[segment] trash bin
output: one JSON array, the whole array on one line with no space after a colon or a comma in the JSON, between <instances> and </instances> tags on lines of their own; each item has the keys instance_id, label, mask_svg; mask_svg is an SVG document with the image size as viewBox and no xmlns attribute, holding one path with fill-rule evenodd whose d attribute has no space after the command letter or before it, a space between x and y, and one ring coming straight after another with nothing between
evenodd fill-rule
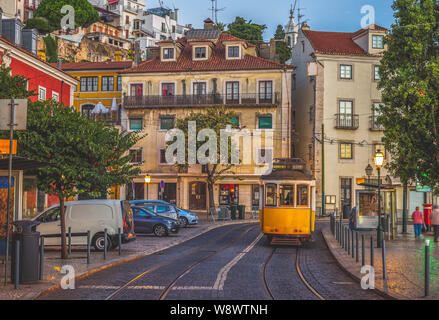
<instances>
[{"instance_id":1,"label":"trash bin","mask_svg":"<svg viewBox=\"0 0 439 320\"><path fill-rule=\"evenodd\" d=\"M13 223L15 226L17 231L13 233L12 254L12 261L11 274L12 282L15 282L15 267L17 258L15 252L16 240L20 240L19 257L19 283L28 283L37 282L39 279L39 251L40 233L36 231L36 227L41 223L37 221L22 221L17 221Z\"/></svg>"},{"instance_id":2,"label":"trash bin","mask_svg":"<svg viewBox=\"0 0 439 320\"><path fill-rule=\"evenodd\" d=\"M231 214L231 218L232 220L236 220L237 206L238 205L232 205L230 206Z\"/></svg>"},{"instance_id":3,"label":"trash bin","mask_svg":"<svg viewBox=\"0 0 439 320\"><path fill-rule=\"evenodd\" d=\"M245 218L245 205L240 205L238 206L239 218L240 220L244 220Z\"/></svg>"}]
</instances>

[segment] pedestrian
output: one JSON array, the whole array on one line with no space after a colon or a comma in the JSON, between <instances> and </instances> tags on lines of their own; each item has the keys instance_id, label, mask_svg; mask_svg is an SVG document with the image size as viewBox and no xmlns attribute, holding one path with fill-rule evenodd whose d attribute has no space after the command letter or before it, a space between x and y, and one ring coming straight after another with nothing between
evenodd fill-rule
<instances>
[{"instance_id":1,"label":"pedestrian","mask_svg":"<svg viewBox=\"0 0 439 320\"><path fill-rule=\"evenodd\" d=\"M412 217L414 225L415 238L420 238L422 232L423 220L423 215L421 211L419 209L421 208L417 207L416 206L416 210L412 213Z\"/></svg>"},{"instance_id":2,"label":"pedestrian","mask_svg":"<svg viewBox=\"0 0 439 320\"><path fill-rule=\"evenodd\" d=\"M424 221L426 229L427 232L431 232L431 220L430 215L432 210L430 205L424 205Z\"/></svg>"},{"instance_id":3,"label":"pedestrian","mask_svg":"<svg viewBox=\"0 0 439 320\"><path fill-rule=\"evenodd\" d=\"M439 234L439 206L434 204L433 209L430 215L431 223L433 227L434 233L434 241L437 242L438 242Z\"/></svg>"}]
</instances>

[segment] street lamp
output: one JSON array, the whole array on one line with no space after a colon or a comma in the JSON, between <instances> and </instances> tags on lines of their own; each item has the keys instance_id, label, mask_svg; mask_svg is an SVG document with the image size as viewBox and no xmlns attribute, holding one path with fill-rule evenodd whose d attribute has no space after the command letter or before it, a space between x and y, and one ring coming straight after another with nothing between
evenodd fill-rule
<instances>
[{"instance_id":1,"label":"street lamp","mask_svg":"<svg viewBox=\"0 0 439 320\"><path fill-rule=\"evenodd\" d=\"M147 175L144 180L145 180L146 188L147 186L146 193L146 200L148 200L148 196L149 192L148 193L149 189L148 191L149 187L150 182L151 184L151 177Z\"/></svg>"},{"instance_id":2,"label":"street lamp","mask_svg":"<svg viewBox=\"0 0 439 320\"><path fill-rule=\"evenodd\" d=\"M365 170L366 172L366 174L368 178L367 183L370 184L370 178L373 172L373 167L369 164L371 163L369 163Z\"/></svg>"},{"instance_id":3,"label":"street lamp","mask_svg":"<svg viewBox=\"0 0 439 320\"><path fill-rule=\"evenodd\" d=\"M383 236L382 232L381 213L381 184L380 177L381 179L380 171L383 165L384 161L384 155L379 149L378 151L375 155L374 161L377 169L378 175L378 218L377 241L377 247L381 249L382 240Z\"/></svg>"}]
</instances>

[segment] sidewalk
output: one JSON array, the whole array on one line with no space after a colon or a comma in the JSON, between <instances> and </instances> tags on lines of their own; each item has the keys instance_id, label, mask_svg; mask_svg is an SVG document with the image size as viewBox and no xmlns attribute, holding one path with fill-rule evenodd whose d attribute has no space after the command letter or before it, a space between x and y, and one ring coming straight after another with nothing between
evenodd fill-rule
<instances>
[{"instance_id":1,"label":"sidewalk","mask_svg":"<svg viewBox=\"0 0 439 320\"><path fill-rule=\"evenodd\" d=\"M189 240L211 230L225 225L257 222L257 220L235 220L237 221L213 222L200 221L199 225L181 229L178 234L163 238L158 238L151 235L137 235L136 241L131 242L122 246L122 255L119 257L118 249L108 252L106 261L103 258L103 253L91 251L91 262L87 266L87 254L86 249L72 247L72 253L70 259L66 260L60 260L60 251L46 248L45 254L44 279L35 284L20 284L19 290L15 290L13 284L4 285L4 274L5 266L3 260L0 260L0 300L24 299L26 300L35 299L40 293L50 289L59 286L61 278L65 275L60 273L62 265L69 265L73 266L76 273L76 278L81 278L101 270L148 255L168 248Z\"/></svg>"},{"instance_id":2,"label":"sidewalk","mask_svg":"<svg viewBox=\"0 0 439 320\"><path fill-rule=\"evenodd\" d=\"M387 272L387 280L383 280L382 255L382 249L374 248L375 264L375 286L377 290L394 299L422 299L435 300L439 299L439 244L433 242L433 238L432 233L424 234L424 238L416 240L413 233L413 226L409 225L408 228L409 234L405 235L401 235L401 227L398 228L398 235L396 240L386 240ZM327 244L329 249L341 267L359 281L365 275L361 273L361 235L359 242L359 263L341 247L339 243L332 234L329 227L322 230L323 236ZM425 239L430 239L430 295L427 299L424 294L425 254ZM374 236L374 246L376 246L376 232L371 233L366 233L365 258L366 265L370 265L370 237Z\"/></svg>"}]
</instances>

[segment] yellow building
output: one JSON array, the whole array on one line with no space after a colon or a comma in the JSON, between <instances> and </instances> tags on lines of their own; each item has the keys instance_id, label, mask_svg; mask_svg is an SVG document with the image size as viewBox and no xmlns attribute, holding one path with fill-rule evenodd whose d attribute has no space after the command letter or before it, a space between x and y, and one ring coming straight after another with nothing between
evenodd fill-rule
<instances>
[{"instance_id":1,"label":"yellow building","mask_svg":"<svg viewBox=\"0 0 439 320\"><path fill-rule=\"evenodd\" d=\"M205 29L189 30L185 38L160 42L156 57L122 72L122 89L124 97L122 127L131 130L143 129L147 136L136 145L138 161L144 161L142 168L142 175L133 180L133 185L127 186L125 197L129 199L162 199L170 202L175 201L180 207L205 213L208 206L207 176L200 165L190 165L186 172L180 174L174 165L168 164L165 159L166 142L165 137L168 130L174 127L176 119L183 118L194 111L203 113L208 107L224 106L234 110L238 117L234 120L239 126L253 132L264 130L273 134L273 150L274 158L288 158L292 155L291 130L291 83L293 67L284 65L257 57L257 47L246 41L214 29L211 21L206 21ZM265 169L255 162L254 140L252 140L253 155L251 163L237 165L233 170L237 176L227 175L214 186L214 199L216 205L225 205L238 204L246 206L246 212L250 211L252 206L258 206L260 178ZM259 158L268 156L264 145L258 148ZM145 189L144 176L151 176L151 182Z\"/></svg>"}]
</instances>

